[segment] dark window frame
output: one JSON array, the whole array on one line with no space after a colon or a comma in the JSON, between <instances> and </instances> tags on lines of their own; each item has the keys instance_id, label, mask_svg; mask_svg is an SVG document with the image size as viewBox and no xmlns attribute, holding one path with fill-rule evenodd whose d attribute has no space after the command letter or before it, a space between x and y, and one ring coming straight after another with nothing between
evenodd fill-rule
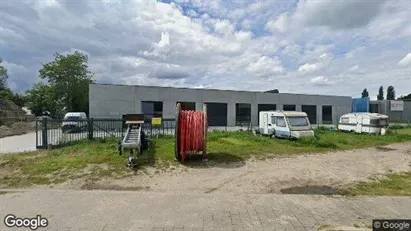
<instances>
[{"instance_id":1,"label":"dark window frame","mask_svg":"<svg viewBox=\"0 0 411 231\"><path fill-rule=\"evenodd\" d=\"M332 105L322 105L321 109L322 111L322 124L332 124L333 122ZM328 114L323 112L325 112L325 108L330 111L330 114L326 116L324 116L324 115Z\"/></svg>"},{"instance_id":2,"label":"dark window frame","mask_svg":"<svg viewBox=\"0 0 411 231\"><path fill-rule=\"evenodd\" d=\"M317 116L318 118L317 109L317 105L301 105L301 111L306 113L309 120L310 124L317 124ZM314 115L310 113L311 111L311 107L312 108L314 108L314 110L312 110L313 113L314 111ZM310 109L308 109L309 107Z\"/></svg>"},{"instance_id":3,"label":"dark window frame","mask_svg":"<svg viewBox=\"0 0 411 231\"><path fill-rule=\"evenodd\" d=\"M291 104L284 104L283 107L283 111L296 111L296 105L294 104L295 105ZM288 109L288 107L291 108L293 108L293 110Z\"/></svg>"},{"instance_id":4,"label":"dark window frame","mask_svg":"<svg viewBox=\"0 0 411 231\"><path fill-rule=\"evenodd\" d=\"M252 112L251 107L251 103L236 103L235 106L236 110L235 119L236 126L239 126L250 123L251 121L251 114Z\"/></svg>"}]
</instances>

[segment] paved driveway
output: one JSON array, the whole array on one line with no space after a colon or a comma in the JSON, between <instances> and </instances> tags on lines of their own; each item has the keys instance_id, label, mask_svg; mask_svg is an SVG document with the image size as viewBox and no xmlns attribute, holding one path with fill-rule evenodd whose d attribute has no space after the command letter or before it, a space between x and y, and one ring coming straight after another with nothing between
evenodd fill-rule
<instances>
[{"instance_id":1,"label":"paved driveway","mask_svg":"<svg viewBox=\"0 0 411 231\"><path fill-rule=\"evenodd\" d=\"M0 154L15 152L32 151L36 150L36 143L35 145L36 139L36 134L37 133L34 132L30 133L16 136L12 136L8 137L0 138Z\"/></svg>"},{"instance_id":2,"label":"paved driveway","mask_svg":"<svg viewBox=\"0 0 411 231\"><path fill-rule=\"evenodd\" d=\"M247 230L253 231L266 230L318 230L318 227L327 225L338 230L348 230L341 227L363 226L370 225L373 219L388 219L411 218L411 199L407 197L355 197L351 198L341 197L302 195L256 194L238 194L216 193L211 194L183 193L132 192L106 191L66 191L49 190L45 191L28 191L21 193L7 193L0 196L1 211L0 216L2 221L7 214L13 214L19 217L34 217L38 214L49 220L50 226L43 230L85 230L89 231L147 230L176 230L180 231L189 230L222 230L226 231ZM1 221L0 230L13 230L8 228Z\"/></svg>"},{"instance_id":3,"label":"paved driveway","mask_svg":"<svg viewBox=\"0 0 411 231\"><path fill-rule=\"evenodd\" d=\"M23 135L6 137L4 138L0 138L0 154L9 153L23 152L28 151L36 151L36 132L32 132ZM71 133L65 134L59 129L49 129L48 132L48 140L50 144L57 145L63 143L84 139L87 139L88 135L88 132L75 133ZM94 131L94 137L109 137L110 135L109 133L102 131ZM38 135L39 137L39 144L41 144L41 131Z\"/></svg>"}]
</instances>

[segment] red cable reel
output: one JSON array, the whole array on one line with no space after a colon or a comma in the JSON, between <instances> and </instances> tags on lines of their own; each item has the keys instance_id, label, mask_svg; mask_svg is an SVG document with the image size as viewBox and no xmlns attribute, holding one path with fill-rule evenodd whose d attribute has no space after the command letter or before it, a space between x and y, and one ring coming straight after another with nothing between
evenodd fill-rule
<instances>
[{"instance_id":1,"label":"red cable reel","mask_svg":"<svg viewBox=\"0 0 411 231\"><path fill-rule=\"evenodd\" d=\"M179 161L184 162L188 155L197 154L203 154L203 158L207 157L206 156L206 136L207 132L206 111L206 107L204 107L204 111L187 111L181 110L181 105L177 103L176 124L175 135L176 141L175 156Z\"/></svg>"}]
</instances>

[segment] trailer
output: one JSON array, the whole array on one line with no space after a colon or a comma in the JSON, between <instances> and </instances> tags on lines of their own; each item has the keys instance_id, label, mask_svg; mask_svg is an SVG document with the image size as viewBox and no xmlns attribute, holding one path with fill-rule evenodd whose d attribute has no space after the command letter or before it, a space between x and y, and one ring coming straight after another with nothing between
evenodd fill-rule
<instances>
[{"instance_id":1,"label":"trailer","mask_svg":"<svg viewBox=\"0 0 411 231\"><path fill-rule=\"evenodd\" d=\"M309 121L307 114L304 112L290 111L286 111L279 110L275 111L261 111L259 114L259 128L255 132L256 134L267 135L279 138L298 139L302 137L310 137L314 136L314 132Z\"/></svg>"},{"instance_id":2,"label":"trailer","mask_svg":"<svg viewBox=\"0 0 411 231\"><path fill-rule=\"evenodd\" d=\"M142 125L144 124L144 115L140 114L127 114L123 116L124 125L127 129L125 134L119 142L118 146L119 154L120 156L124 151L128 150L129 154L127 166L133 169L137 164L137 157L136 152L143 156L143 151L148 148L148 141L144 132L142 129Z\"/></svg>"},{"instance_id":3,"label":"trailer","mask_svg":"<svg viewBox=\"0 0 411 231\"><path fill-rule=\"evenodd\" d=\"M360 133L367 133L371 134L384 135L388 129L389 125L388 116L383 114L373 113L348 113L340 117L338 126L338 130L345 132Z\"/></svg>"}]
</instances>

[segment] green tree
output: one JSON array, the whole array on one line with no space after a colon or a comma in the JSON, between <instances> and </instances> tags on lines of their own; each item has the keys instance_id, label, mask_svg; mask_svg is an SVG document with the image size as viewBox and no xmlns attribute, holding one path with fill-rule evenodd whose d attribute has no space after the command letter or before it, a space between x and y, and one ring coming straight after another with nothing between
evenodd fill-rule
<instances>
[{"instance_id":1,"label":"green tree","mask_svg":"<svg viewBox=\"0 0 411 231\"><path fill-rule=\"evenodd\" d=\"M53 61L42 65L42 67L39 71L39 78L46 79L53 90L54 99L56 102L60 99L57 106L57 111L61 111L65 108L65 111L79 111L88 113L89 103L89 84L94 82L93 75L88 69L88 56L78 51L74 51L76 52L65 55L63 55L56 53Z\"/></svg>"},{"instance_id":2,"label":"green tree","mask_svg":"<svg viewBox=\"0 0 411 231\"><path fill-rule=\"evenodd\" d=\"M8 78L8 75L7 70L2 64L3 60L0 58L0 92L6 89L7 87L6 83Z\"/></svg>"},{"instance_id":3,"label":"green tree","mask_svg":"<svg viewBox=\"0 0 411 231\"><path fill-rule=\"evenodd\" d=\"M5 99L11 100L12 101L17 105L21 107L23 107L25 103L25 98L23 94L19 94L14 92L9 88L7 86L8 72L6 68L2 65L3 60L0 57L0 98Z\"/></svg>"},{"instance_id":4,"label":"green tree","mask_svg":"<svg viewBox=\"0 0 411 231\"><path fill-rule=\"evenodd\" d=\"M369 94L366 88L365 88L362 93L362 98L370 97L369 96Z\"/></svg>"},{"instance_id":5,"label":"green tree","mask_svg":"<svg viewBox=\"0 0 411 231\"><path fill-rule=\"evenodd\" d=\"M32 111L32 113L38 116L42 115L47 111L53 114L59 114L58 108L57 106L59 101L56 101L57 96L55 93L53 88L49 85L43 83L40 83L36 84L30 89L26 92L27 103L27 107Z\"/></svg>"},{"instance_id":6,"label":"green tree","mask_svg":"<svg viewBox=\"0 0 411 231\"><path fill-rule=\"evenodd\" d=\"M279 90L278 89L275 89L271 90L265 92L267 93L279 93Z\"/></svg>"},{"instance_id":7,"label":"green tree","mask_svg":"<svg viewBox=\"0 0 411 231\"><path fill-rule=\"evenodd\" d=\"M393 86L389 86L387 89L387 94L386 99L389 100L395 100L395 91Z\"/></svg>"},{"instance_id":8,"label":"green tree","mask_svg":"<svg viewBox=\"0 0 411 231\"><path fill-rule=\"evenodd\" d=\"M11 89L6 87L2 90L0 90L0 98L5 99L11 100L12 101L17 105L21 107L25 106L26 99L24 94L21 94L13 92Z\"/></svg>"},{"instance_id":9,"label":"green tree","mask_svg":"<svg viewBox=\"0 0 411 231\"><path fill-rule=\"evenodd\" d=\"M399 97L398 100L411 100L411 92L410 94L403 96Z\"/></svg>"},{"instance_id":10,"label":"green tree","mask_svg":"<svg viewBox=\"0 0 411 231\"><path fill-rule=\"evenodd\" d=\"M383 86L380 86L378 95L377 96L377 100L384 100L384 97Z\"/></svg>"}]
</instances>

